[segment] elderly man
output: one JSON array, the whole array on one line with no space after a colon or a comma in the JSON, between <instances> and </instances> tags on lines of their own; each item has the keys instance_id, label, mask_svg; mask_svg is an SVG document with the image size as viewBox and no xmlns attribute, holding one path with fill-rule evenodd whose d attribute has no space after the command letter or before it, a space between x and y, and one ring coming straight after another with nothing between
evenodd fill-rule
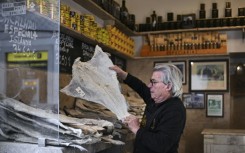
<instances>
[{"instance_id":1,"label":"elderly man","mask_svg":"<svg viewBox=\"0 0 245 153\"><path fill-rule=\"evenodd\" d=\"M165 64L167 65L157 66L153 69L153 73L149 84L147 85L137 78L126 72L117 66L110 67L110 69L114 70L121 79L134 90L140 95L146 104L146 106L141 124L137 117L132 115L128 116L124 121L125 123L132 132L136 134L135 142L134 147L134 153L178 153L178 149L180 138L185 126L186 118L186 111L184 106L180 98L182 94L182 75L179 69L175 66L170 64Z\"/></svg>"}]
</instances>

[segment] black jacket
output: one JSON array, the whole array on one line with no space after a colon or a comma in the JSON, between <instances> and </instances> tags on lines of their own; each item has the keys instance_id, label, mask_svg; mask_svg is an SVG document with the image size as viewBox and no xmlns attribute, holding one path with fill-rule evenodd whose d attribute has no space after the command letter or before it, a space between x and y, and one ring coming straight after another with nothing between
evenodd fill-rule
<instances>
[{"instance_id":1,"label":"black jacket","mask_svg":"<svg viewBox=\"0 0 245 153\"><path fill-rule=\"evenodd\" d=\"M154 100L152 99L150 94L150 90L147 85L137 78L129 74L128 74L127 78L123 81L127 84L133 89L142 97L146 104L146 106L140 129L137 131L135 140L134 149L134 153L178 153L178 147L181 135L184 129L186 120L186 111L184 106L181 100L177 97L173 97L159 104L155 104Z\"/></svg>"}]
</instances>

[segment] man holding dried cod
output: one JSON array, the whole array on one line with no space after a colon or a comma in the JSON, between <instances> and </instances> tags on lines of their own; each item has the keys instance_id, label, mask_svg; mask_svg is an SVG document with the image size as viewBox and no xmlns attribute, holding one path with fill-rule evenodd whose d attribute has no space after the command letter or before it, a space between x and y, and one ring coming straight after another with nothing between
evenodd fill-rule
<instances>
[{"instance_id":1,"label":"man holding dried cod","mask_svg":"<svg viewBox=\"0 0 245 153\"><path fill-rule=\"evenodd\" d=\"M178 149L180 138L185 126L186 118L186 111L184 106L180 98L182 94L182 75L180 71L175 65L168 64L156 66L153 70L153 73L149 84L147 85L137 78L115 65L109 68L116 72L119 78L123 79L126 84L128 85L140 95L146 104L146 106L141 124L137 117L133 115L129 116L124 119L124 122L132 132L136 135L134 147L134 153L178 153Z\"/></svg>"}]
</instances>

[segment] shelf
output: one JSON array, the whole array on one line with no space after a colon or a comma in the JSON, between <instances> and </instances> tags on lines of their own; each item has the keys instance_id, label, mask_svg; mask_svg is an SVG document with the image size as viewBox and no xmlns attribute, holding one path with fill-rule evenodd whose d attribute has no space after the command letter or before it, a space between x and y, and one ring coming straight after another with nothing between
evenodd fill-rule
<instances>
[{"instance_id":1,"label":"shelf","mask_svg":"<svg viewBox=\"0 0 245 153\"><path fill-rule=\"evenodd\" d=\"M152 31L143 32L139 32L133 31L126 26L122 23L116 18L107 12L102 8L96 4L96 3L91 0L72 0L84 8L89 8L88 10L92 12L95 15L103 20L111 20L115 22L115 26L119 29L124 33L129 36L139 36L151 34L155 34L174 33L186 32L205 31L219 31L236 30L241 30L245 28L245 26L232 26L220 27L202 28L181 29L171 30Z\"/></svg>"},{"instance_id":2,"label":"shelf","mask_svg":"<svg viewBox=\"0 0 245 153\"><path fill-rule=\"evenodd\" d=\"M230 55L227 53L223 54L197 54L181 55L175 55L159 56L150 56L144 57L140 56L134 57L135 60L146 59L162 59L160 60L167 59L175 59L180 58L178 59L187 58L207 58L211 57L209 58L222 57L227 57Z\"/></svg>"},{"instance_id":3,"label":"shelf","mask_svg":"<svg viewBox=\"0 0 245 153\"><path fill-rule=\"evenodd\" d=\"M88 10L98 17L103 20L110 20L115 21L115 26L125 34L129 36L134 36L138 35L137 32L133 31L126 26L113 16L107 12L102 8L96 4L96 3L91 0L72 0L84 8L89 8Z\"/></svg>"},{"instance_id":4,"label":"shelf","mask_svg":"<svg viewBox=\"0 0 245 153\"><path fill-rule=\"evenodd\" d=\"M106 11L92 0L72 0L76 3L82 7L87 9L89 11L94 15L108 23L115 25L115 27L119 29L120 31L128 36L143 36L147 35L175 33L190 32L196 32L215 31L219 31L240 30L244 33L245 26L232 26L220 27L200 28L183 29L169 30L151 31L143 32L139 32L133 31L126 26L119 20L115 17ZM201 56L199 55L185 55L161 56L153 57L155 56L145 57L137 57L129 55L128 55L101 43L95 40L72 29L61 25L61 31L66 33L79 39L83 41L85 41L93 45L100 45L103 49L104 51L108 51L108 52L119 56L123 58L129 59L150 58L169 58L179 56L177 57L197 56ZM203 55L206 56L213 56L211 55ZM214 54L217 55L219 54ZM223 55L225 54L220 54Z\"/></svg>"},{"instance_id":5,"label":"shelf","mask_svg":"<svg viewBox=\"0 0 245 153\"><path fill-rule=\"evenodd\" d=\"M138 32L138 35L142 35L157 34L161 34L174 33L189 32L200 32L204 31L202 32L207 31L221 31L236 30L240 30L244 31L243 30L245 27L245 26L229 26L225 27L220 27L204 28L199 28L185 29L169 30L154 31L142 32Z\"/></svg>"},{"instance_id":6,"label":"shelf","mask_svg":"<svg viewBox=\"0 0 245 153\"><path fill-rule=\"evenodd\" d=\"M74 30L63 25L60 25L60 28L61 32L65 32L64 33L76 38L83 41L88 43L92 45L98 45L104 50L102 51L108 52L112 54L117 55L124 58L129 59L133 59L134 57L130 55L125 54L102 43L97 41L97 40L90 38L89 37L82 34Z\"/></svg>"}]
</instances>

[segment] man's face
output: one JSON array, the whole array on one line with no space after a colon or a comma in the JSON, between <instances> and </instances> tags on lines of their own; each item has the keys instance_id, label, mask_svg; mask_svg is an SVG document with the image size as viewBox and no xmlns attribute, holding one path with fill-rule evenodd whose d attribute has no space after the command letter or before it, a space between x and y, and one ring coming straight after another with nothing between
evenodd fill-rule
<instances>
[{"instance_id":1,"label":"man's face","mask_svg":"<svg viewBox=\"0 0 245 153\"><path fill-rule=\"evenodd\" d=\"M154 99L155 103L159 103L169 98L170 94L170 89L169 85L164 84L162 80L164 74L162 72L156 71L155 73L154 71L150 80L150 84L149 82L148 86L150 89L151 94L151 98Z\"/></svg>"}]
</instances>

